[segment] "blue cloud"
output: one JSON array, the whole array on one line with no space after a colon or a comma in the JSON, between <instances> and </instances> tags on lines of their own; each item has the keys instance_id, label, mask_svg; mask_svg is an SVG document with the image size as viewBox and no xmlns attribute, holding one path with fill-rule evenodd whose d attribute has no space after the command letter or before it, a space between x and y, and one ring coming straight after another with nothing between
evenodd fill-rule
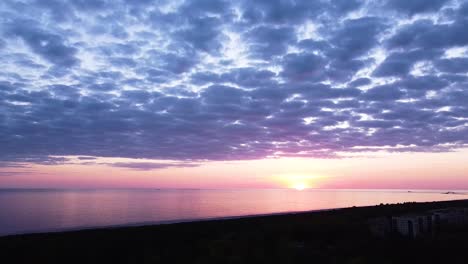
<instances>
[{"instance_id":1,"label":"blue cloud","mask_svg":"<svg viewBox=\"0 0 468 264\"><path fill-rule=\"evenodd\" d=\"M7 36L11 35L19 37L30 47L32 51L41 56L48 61L61 67L67 68L75 65L80 62L75 56L77 52L77 49L71 46L66 44L66 40L60 35L48 32L35 26L36 22L33 20L17 20L7 26Z\"/></svg>"},{"instance_id":2,"label":"blue cloud","mask_svg":"<svg viewBox=\"0 0 468 264\"><path fill-rule=\"evenodd\" d=\"M441 9L441 7L445 4L449 2L449 0L433 0L429 1L423 0L414 0L410 1L402 0L387 0L386 6L394 9L398 11L412 15L419 13L431 12L435 12Z\"/></svg>"},{"instance_id":3,"label":"blue cloud","mask_svg":"<svg viewBox=\"0 0 468 264\"><path fill-rule=\"evenodd\" d=\"M468 36L465 32L468 25L468 2L464 1L350 1L276 1L266 0L252 1L190 0L174 2L145 0L133 1L82 0L64 1L9 0L0 2L0 64L4 70L0 73L0 164L56 164L69 161L62 156L77 156L80 161L95 157L116 157L172 160L168 162L119 163L112 166L143 170L196 165L198 160L257 159L276 156L337 157L337 153L367 150L385 146L398 146L399 151L446 151L468 145L467 106Z\"/></svg>"}]
</instances>

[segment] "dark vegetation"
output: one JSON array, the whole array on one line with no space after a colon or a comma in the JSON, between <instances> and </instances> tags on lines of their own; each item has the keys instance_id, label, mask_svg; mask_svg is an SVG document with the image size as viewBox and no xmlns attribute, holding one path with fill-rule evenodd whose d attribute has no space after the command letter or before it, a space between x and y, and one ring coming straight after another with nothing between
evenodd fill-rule
<instances>
[{"instance_id":1,"label":"dark vegetation","mask_svg":"<svg viewBox=\"0 0 468 264\"><path fill-rule=\"evenodd\" d=\"M468 199L459 201L428 203L411 203L342 209L329 211L245 218L241 219L208 221L152 226L88 230L69 232L10 236L0 238L0 263L7 263L347 263L351 264L368 263L468 263L468 228L459 228L442 232L433 237L427 237L413 240L401 238L382 239L374 237L370 234L367 224L367 220L374 217L407 213L447 207L468 207Z\"/></svg>"}]
</instances>

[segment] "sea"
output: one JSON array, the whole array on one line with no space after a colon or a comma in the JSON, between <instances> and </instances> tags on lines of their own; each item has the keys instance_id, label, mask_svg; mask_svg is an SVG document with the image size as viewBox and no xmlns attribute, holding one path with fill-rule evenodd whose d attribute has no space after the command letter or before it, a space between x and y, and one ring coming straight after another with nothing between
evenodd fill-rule
<instances>
[{"instance_id":1,"label":"sea","mask_svg":"<svg viewBox=\"0 0 468 264\"><path fill-rule=\"evenodd\" d=\"M212 219L227 218L320 210L358 206L364 206L391 203L436 201L468 199L468 191L420 190L334 190L312 189L299 191L287 189L235 190L173 189L107 189L103 190L39 189L0 189L0 236L16 234L74 230L104 227L133 226L153 224L162 224Z\"/></svg>"}]
</instances>

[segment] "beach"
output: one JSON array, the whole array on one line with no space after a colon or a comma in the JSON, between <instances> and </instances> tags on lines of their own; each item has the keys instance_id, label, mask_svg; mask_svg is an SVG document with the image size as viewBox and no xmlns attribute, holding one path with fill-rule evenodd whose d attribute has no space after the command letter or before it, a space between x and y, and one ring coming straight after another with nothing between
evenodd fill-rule
<instances>
[{"instance_id":1,"label":"beach","mask_svg":"<svg viewBox=\"0 0 468 264\"><path fill-rule=\"evenodd\" d=\"M172 189L163 190L143 189L104 189L90 190L68 189L0 189L0 236L30 233L38 233L127 226L135 226L183 222L192 222L198 220L220 219L249 216L311 211L359 206L370 206L384 203L425 202L463 199L462 190L452 194L444 194L445 190L327 190L311 189L302 191L283 189L244 190Z\"/></svg>"},{"instance_id":2,"label":"beach","mask_svg":"<svg viewBox=\"0 0 468 264\"><path fill-rule=\"evenodd\" d=\"M155 225L91 229L76 231L17 235L0 237L0 258L8 263L308 263L312 262L320 263L465 263L464 253L468 248L468 229L463 228L434 237L410 240L400 238L384 239L373 236L369 230L368 221L376 217L404 214L451 207L468 207L468 200L458 200L439 202L411 203L347 208L321 211L258 216Z\"/></svg>"}]
</instances>

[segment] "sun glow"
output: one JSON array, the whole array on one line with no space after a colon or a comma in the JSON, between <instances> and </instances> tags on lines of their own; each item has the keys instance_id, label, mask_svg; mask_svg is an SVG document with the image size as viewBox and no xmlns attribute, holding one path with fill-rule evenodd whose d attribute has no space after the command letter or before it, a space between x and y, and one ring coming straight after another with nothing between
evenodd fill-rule
<instances>
[{"instance_id":1,"label":"sun glow","mask_svg":"<svg viewBox=\"0 0 468 264\"><path fill-rule=\"evenodd\" d=\"M307 188L307 185L304 183L295 183L293 186L294 189L300 191L301 191Z\"/></svg>"},{"instance_id":2,"label":"sun glow","mask_svg":"<svg viewBox=\"0 0 468 264\"><path fill-rule=\"evenodd\" d=\"M289 174L284 174L276 175L277 180L280 184L281 185L288 188L297 190L299 191L310 188L317 188L318 185L321 177L304 173L287 173Z\"/></svg>"}]
</instances>

